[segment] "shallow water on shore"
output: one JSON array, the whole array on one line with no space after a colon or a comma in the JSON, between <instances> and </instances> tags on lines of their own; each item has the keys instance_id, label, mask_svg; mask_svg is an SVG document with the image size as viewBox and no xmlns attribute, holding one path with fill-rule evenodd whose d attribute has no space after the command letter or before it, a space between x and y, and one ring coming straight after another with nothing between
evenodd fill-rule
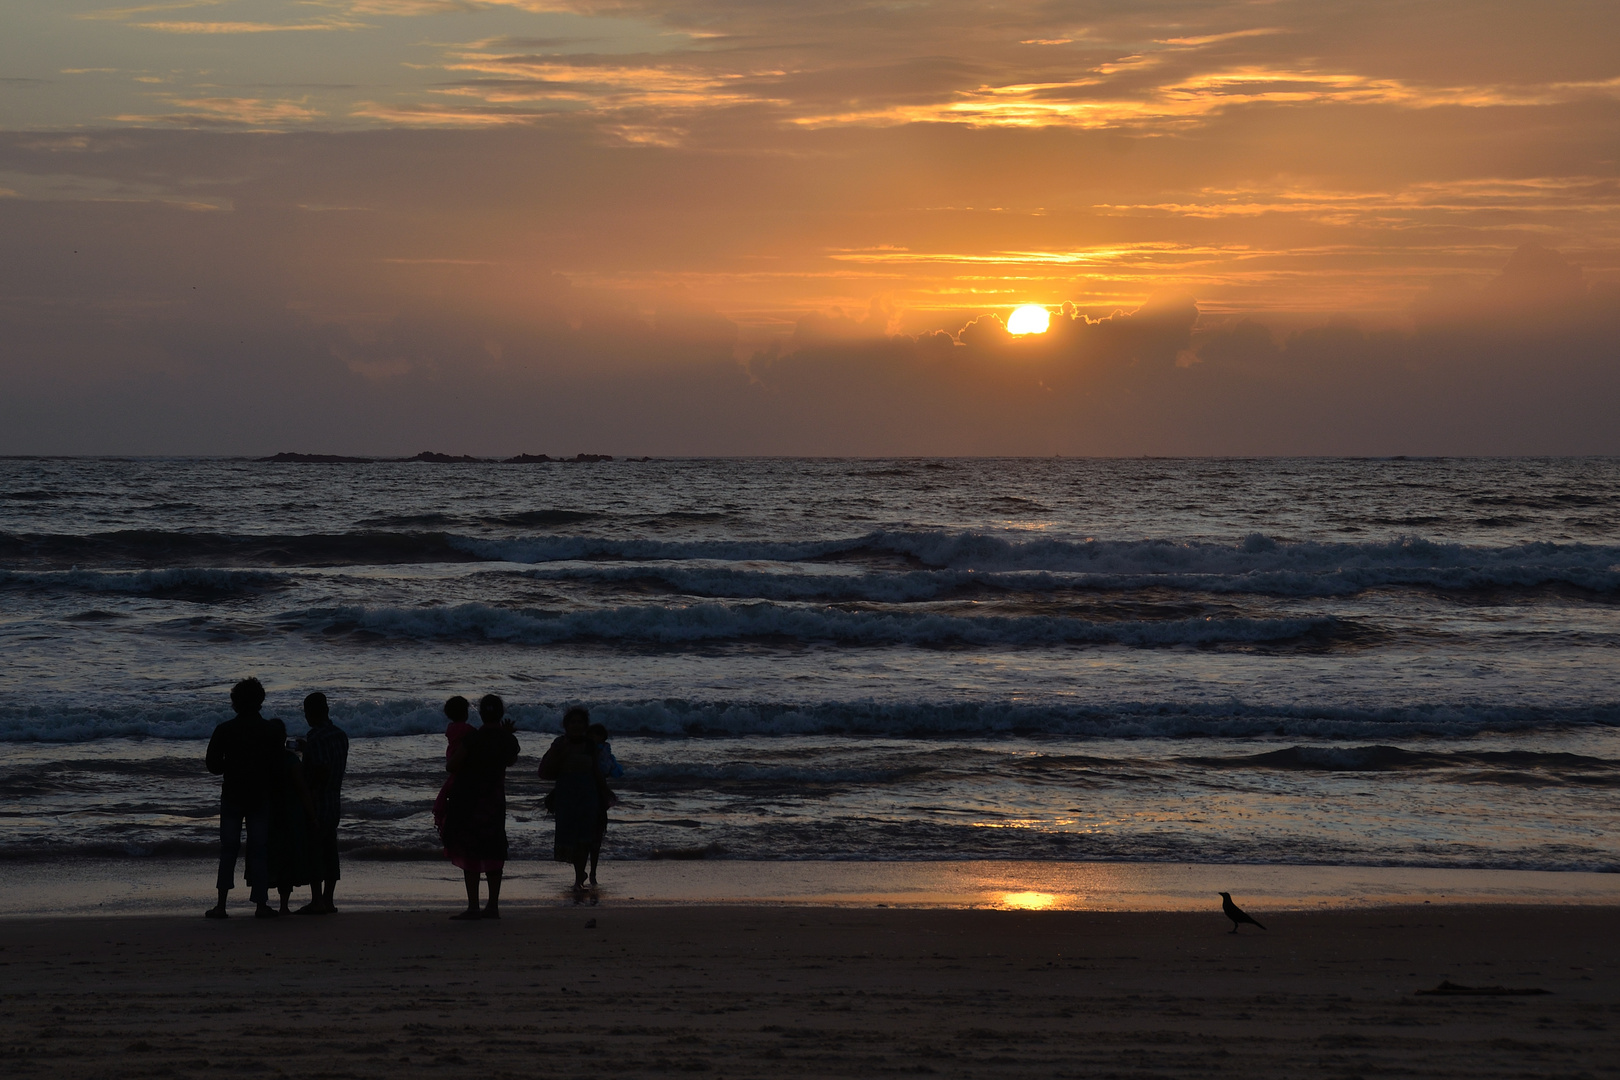
<instances>
[{"instance_id":1,"label":"shallow water on shore","mask_svg":"<svg viewBox=\"0 0 1620 1080\"><path fill-rule=\"evenodd\" d=\"M514 860L506 868L501 904L509 913L556 907L618 908L653 905L829 906L863 908L935 908L1055 911L1174 911L1207 913L1220 927L1220 891L1231 892L1256 914L1414 905L1596 905L1620 908L1620 874L1364 867L1313 867L996 860L962 860L945 862L611 861L600 864L600 887L578 895L571 889L572 869L549 861ZM20 863L7 868L7 888L0 896L0 918L58 915L181 915L194 918L213 901L214 862L206 859L151 859L143 860L75 860L60 864ZM343 913L396 910L453 912L466 903L460 872L443 861L362 863L346 870L337 898ZM248 899L236 893L236 915L252 914ZM301 906L308 894L300 889L290 903Z\"/></svg>"}]
</instances>

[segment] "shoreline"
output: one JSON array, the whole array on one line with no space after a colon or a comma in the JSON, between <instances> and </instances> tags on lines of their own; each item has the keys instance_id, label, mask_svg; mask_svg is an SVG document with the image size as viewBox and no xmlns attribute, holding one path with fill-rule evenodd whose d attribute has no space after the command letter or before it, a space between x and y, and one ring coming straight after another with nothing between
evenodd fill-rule
<instances>
[{"instance_id":1,"label":"shoreline","mask_svg":"<svg viewBox=\"0 0 1620 1080\"><path fill-rule=\"evenodd\" d=\"M1197 912L1218 909L1217 893L1225 889L1252 911L1328 911L1427 905L1620 907L1620 874L1572 872L1395 867L1000 861L875 862L695 860L602 862L594 904L604 907L676 906L1036 910L1080 912ZM213 904L214 860L133 858L9 863L0 872L0 919L65 916L188 915ZM460 872L446 862L355 861L345 863L337 894L340 909L357 911L452 910L465 902ZM513 912L575 906L570 868L549 861L508 861L501 907ZM240 913L251 911L239 866L231 906ZM307 888L293 893L294 907L307 900Z\"/></svg>"}]
</instances>

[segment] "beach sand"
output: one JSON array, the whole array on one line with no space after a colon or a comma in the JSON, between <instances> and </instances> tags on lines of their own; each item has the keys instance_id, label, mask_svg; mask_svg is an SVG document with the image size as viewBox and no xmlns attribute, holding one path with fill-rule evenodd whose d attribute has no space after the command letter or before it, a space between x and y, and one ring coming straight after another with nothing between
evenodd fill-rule
<instances>
[{"instance_id":1,"label":"beach sand","mask_svg":"<svg viewBox=\"0 0 1620 1080\"><path fill-rule=\"evenodd\" d=\"M521 908L498 923L449 923L445 911L355 910L319 919L252 920L244 903L227 923L186 915L0 919L4 1001L0 1022L6 1076L138 1077L222 1074L376 1077L404 1075L622 1077L699 1073L719 1077L934 1075L971 1077L1112 1076L1352 1077L1620 1076L1620 908L1438 905L1254 912L1269 928L1231 935L1215 904L1205 913L652 905ZM1537 996L1419 996L1442 982L1548 990Z\"/></svg>"}]
</instances>

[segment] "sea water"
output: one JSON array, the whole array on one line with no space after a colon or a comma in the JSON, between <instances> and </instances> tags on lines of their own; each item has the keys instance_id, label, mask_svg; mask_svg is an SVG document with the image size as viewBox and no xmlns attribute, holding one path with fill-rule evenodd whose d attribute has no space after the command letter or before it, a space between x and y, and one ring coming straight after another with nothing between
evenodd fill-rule
<instances>
[{"instance_id":1,"label":"sea water","mask_svg":"<svg viewBox=\"0 0 1620 1080\"><path fill-rule=\"evenodd\" d=\"M605 852L614 859L1078 860L1417 866L1616 871L1620 856L1620 460L676 460L506 464L409 462L307 464L215 459L7 459L0 474L0 859L206 855L214 845L218 781L203 770L203 748L236 679L256 674L270 690L266 711L300 733L302 695L324 690L352 744L340 841L350 859L435 857L431 802L443 779L443 699L501 693L516 719L523 755L508 777L514 856L544 857L551 843L535 766L567 706L582 704L609 727L625 772Z\"/></svg>"}]
</instances>

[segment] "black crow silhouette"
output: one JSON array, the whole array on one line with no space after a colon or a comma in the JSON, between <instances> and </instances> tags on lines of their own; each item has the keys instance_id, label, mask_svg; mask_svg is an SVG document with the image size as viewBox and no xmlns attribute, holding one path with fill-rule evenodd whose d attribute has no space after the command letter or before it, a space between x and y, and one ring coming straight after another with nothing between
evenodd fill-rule
<instances>
[{"instance_id":1,"label":"black crow silhouette","mask_svg":"<svg viewBox=\"0 0 1620 1080\"><path fill-rule=\"evenodd\" d=\"M1236 934L1240 924L1246 923L1254 925L1264 931L1265 927L1238 907L1232 900L1229 892L1222 892L1218 894L1223 898L1222 907L1225 914L1234 924L1231 933Z\"/></svg>"}]
</instances>

